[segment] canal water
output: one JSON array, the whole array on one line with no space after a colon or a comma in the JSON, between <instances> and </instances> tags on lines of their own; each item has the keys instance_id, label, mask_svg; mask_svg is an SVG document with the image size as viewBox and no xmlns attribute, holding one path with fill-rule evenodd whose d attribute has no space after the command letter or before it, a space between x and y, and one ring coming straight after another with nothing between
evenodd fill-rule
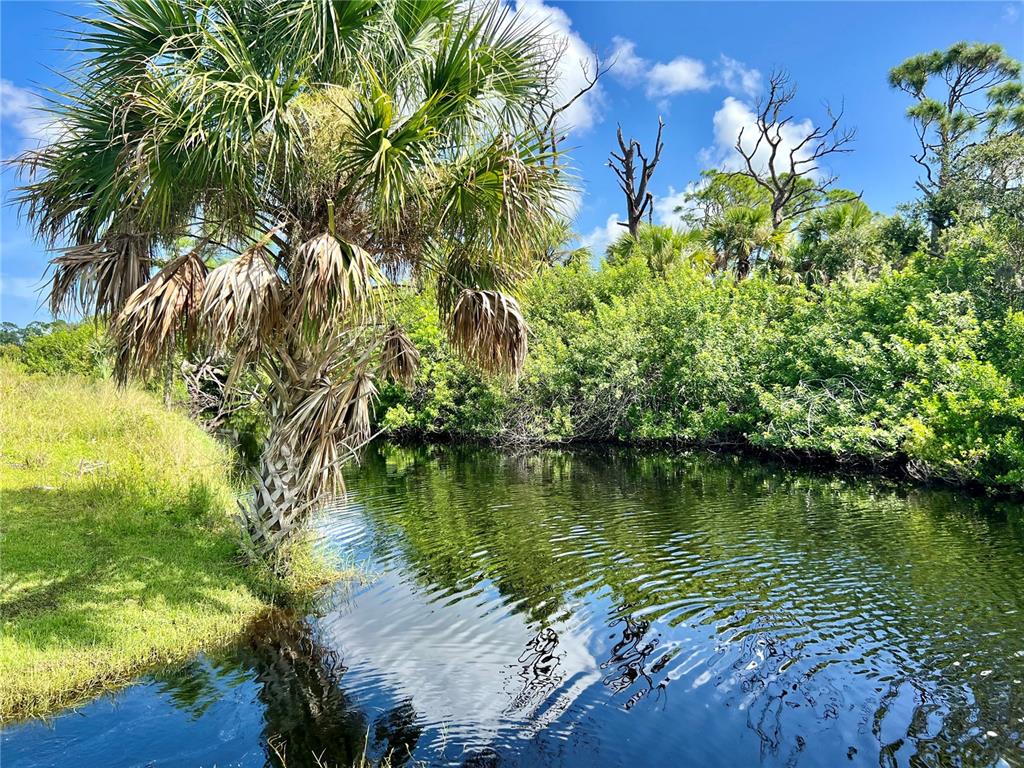
<instances>
[{"instance_id":1,"label":"canal water","mask_svg":"<svg viewBox=\"0 0 1024 768\"><path fill-rule=\"evenodd\" d=\"M378 446L350 476L348 500L329 509L318 522L325 546L369 570L364 584L338 586L310 616L268 618L237 646L143 678L137 684L55 718L8 727L0 747L4 768L150 766L348 766L362 759L399 765L516 766L1024 766L1024 515L1019 505L841 473L812 473L736 457L666 454L608 448L511 454L481 448Z\"/></svg>"}]
</instances>

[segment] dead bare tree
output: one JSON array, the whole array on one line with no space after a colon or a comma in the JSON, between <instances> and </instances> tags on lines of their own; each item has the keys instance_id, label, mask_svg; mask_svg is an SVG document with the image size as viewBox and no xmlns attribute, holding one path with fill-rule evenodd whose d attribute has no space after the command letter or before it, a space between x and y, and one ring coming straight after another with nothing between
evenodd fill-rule
<instances>
[{"instance_id":1,"label":"dead bare tree","mask_svg":"<svg viewBox=\"0 0 1024 768\"><path fill-rule=\"evenodd\" d=\"M620 188L626 197L627 221L617 223L627 228L631 235L635 236L645 213L650 216L653 205L653 194L648 190L649 182L659 161L663 146L662 136L664 123L660 116L653 157L649 159L643 152L640 142L633 137L627 142L624 138L620 124L617 129L617 139L621 154L610 153L608 165L616 174ZM641 163L638 169L637 160Z\"/></svg>"},{"instance_id":2,"label":"dead bare tree","mask_svg":"<svg viewBox=\"0 0 1024 768\"><path fill-rule=\"evenodd\" d=\"M745 127L740 130L735 148L744 160L745 168L735 173L751 179L768 192L773 230L778 230L786 223L828 203L851 202L860 198L859 193L826 200L826 194L838 179L835 175L815 176L821 169L821 160L831 155L851 152L849 145L855 138L855 129L840 128L843 112L834 113L826 106L828 121L823 125L813 125L811 131L802 137L798 136L792 146L786 146L794 138L783 136L784 129L794 118L788 111L797 91L785 71L777 70L770 76L768 94L758 102L755 126L757 137L751 149L743 145Z\"/></svg>"},{"instance_id":3,"label":"dead bare tree","mask_svg":"<svg viewBox=\"0 0 1024 768\"><path fill-rule=\"evenodd\" d=\"M554 164L557 155L558 145L567 138L568 131L572 126L564 124L560 119L574 104L584 97L596 87L601 77L613 67L614 61L609 63L603 62L599 56L578 60L583 78L583 85L563 101L558 100L559 63L566 52L568 41L564 39L553 40L550 54L544 58L546 70L543 78L545 85L530 111L529 122L537 131L540 141L540 151L549 152Z\"/></svg>"},{"instance_id":4,"label":"dead bare tree","mask_svg":"<svg viewBox=\"0 0 1024 768\"><path fill-rule=\"evenodd\" d=\"M599 57L595 56L592 60L585 60L580 62L585 84L573 95L563 103L550 109L548 113L544 128L544 135L547 139L547 147L552 154L556 153L559 144L566 138L567 132L558 123L558 118L596 86L601 77L609 71L611 65L604 65Z\"/></svg>"}]
</instances>

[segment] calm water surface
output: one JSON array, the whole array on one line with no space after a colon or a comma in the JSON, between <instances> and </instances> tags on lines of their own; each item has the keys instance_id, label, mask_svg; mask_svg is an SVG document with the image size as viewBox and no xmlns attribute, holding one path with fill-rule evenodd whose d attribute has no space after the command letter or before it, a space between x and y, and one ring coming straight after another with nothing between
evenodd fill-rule
<instances>
[{"instance_id":1,"label":"calm water surface","mask_svg":"<svg viewBox=\"0 0 1024 768\"><path fill-rule=\"evenodd\" d=\"M363 753L402 762L474 766L1024 766L1024 534L1020 507L860 478L814 475L738 459L653 455L609 449L511 456L484 449L380 447L351 479L349 504L330 511L322 522L327 545L365 562L376 575L366 586L337 590L312 618L267 621L236 649L143 679L137 685L50 721L13 726L2 737L3 766L300 766L345 764Z\"/></svg>"}]
</instances>

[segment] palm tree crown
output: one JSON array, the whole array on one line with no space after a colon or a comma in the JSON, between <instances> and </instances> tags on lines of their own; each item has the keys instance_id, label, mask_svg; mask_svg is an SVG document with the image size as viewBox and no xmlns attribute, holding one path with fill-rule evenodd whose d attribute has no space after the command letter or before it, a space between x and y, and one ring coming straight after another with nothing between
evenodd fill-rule
<instances>
[{"instance_id":1,"label":"palm tree crown","mask_svg":"<svg viewBox=\"0 0 1024 768\"><path fill-rule=\"evenodd\" d=\"M19 196L26 216L41 239L69 246L54 260L50 300L55 313L72 309L109 318L119 347L119 374L152 370L176 348L216 350L234 360L232 378L246 367L260 371L266 382L271 429L256 488L257 508L248 512L252 536L269 547L282 540L312 502L339 486L341 459L369 434L369 400L381 375L408 382L415 368L416 353L389 315L399 281L434 282L440 311L459 349L486 369L516 373L524 361L527 329L517 303L507 292L537 254L534 234L557 214L567 177L530 120L551 92L550 42L543 29L526 24L499 5L476 7L446 0L103 0L97 18L83 19L83 61L51 106L63 134L56 143L18 158L30 175ZM194 249L159 265L161 250L186 236Z\"/></svg>"}]
</instances>

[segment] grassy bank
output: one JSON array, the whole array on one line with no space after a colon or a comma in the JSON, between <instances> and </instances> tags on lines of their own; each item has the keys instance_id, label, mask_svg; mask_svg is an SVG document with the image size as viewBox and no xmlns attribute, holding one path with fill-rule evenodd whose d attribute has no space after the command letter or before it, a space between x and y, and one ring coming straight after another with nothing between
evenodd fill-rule
<instances>
[{"instance_id":1,"label":"grassy bank","mask_svg":"<svg viewBox=\"0 0 1024 768\"><path fill-rule=\"evenodd\" d=\"M43 714L81 701L102 690L125 682L150 665L184 659L207 646L228 640L269 607L267 581L241 564L237 529L230 516L234 495L227 473L231 464L228 452L183 416L165 411L153 395L135 390L118 391L112 383L64 377L29 376L12 365L0 366L0 492L3 502L0 668L0 716L4 721ZM297 578L312 582L325 573L312 560Z\"/></svg>"}]
</instances>

